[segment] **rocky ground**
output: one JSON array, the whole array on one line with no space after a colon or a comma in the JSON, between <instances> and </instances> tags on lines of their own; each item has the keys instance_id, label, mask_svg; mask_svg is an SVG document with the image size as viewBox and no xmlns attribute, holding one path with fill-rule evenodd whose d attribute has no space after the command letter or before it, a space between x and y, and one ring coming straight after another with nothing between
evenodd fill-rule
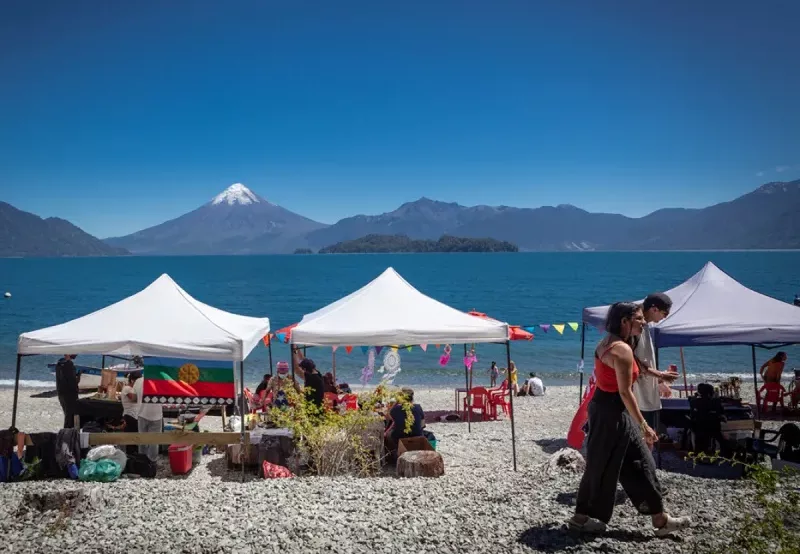
<instances>
[{"instance_id":1,"label":"rocky ground","mask_svg":"<svg viewBox=\"0 0 800 554\"><path fill-rule=\"evenodd\" d=\"M222 455L208 455L187 477L172 477L163 459L156 479L124 479L108 484L84 484L65 480L0 485L0 544L6 552L343 552L637 552L695 552L723 542L743 515L752 509L750 486L743 480L697 477L688 465L673 459L659 475L668 492L666 503L670 513L693 516L695 524L676 538L655 539L648 518L639 516L621 494L610 530L603 537L581 537L568 533L563 524L572 514L580 473L567 469L547 470L551 455L565 446L564 436L577 406L578 393L575 387L551 387L545 397L515 399L518 472L512 470L510 421L474 423L469 433L465 423L435 423L428 426L436 435L447 473L439 479L355 478L305 478L265 480L250 476L241 484L239 472L228 472ZM31 397L42 391L21 392L18 427L29 432L58 429L62 416L56 399ZM417 391L417 400L427 412L453 410L453 391ZM49 509L36 494L76 491L66 507ZM11 392L0 390L0 426L10 423Z\"/></svg>"}]
</instances>

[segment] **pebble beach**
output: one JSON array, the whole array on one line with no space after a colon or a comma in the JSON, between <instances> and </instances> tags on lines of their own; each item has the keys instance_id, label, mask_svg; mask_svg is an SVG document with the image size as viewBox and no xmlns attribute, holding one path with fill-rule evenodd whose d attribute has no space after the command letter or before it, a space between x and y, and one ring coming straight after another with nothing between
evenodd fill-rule
<instances>
[{"instance_id":1,"label":"pebble beach","mask_svg":"<svg viewBox=\"0 0 800 554\"><path fill-rule=\"evenodd\" d=\"M163 456L156 479L123 478L110 484L82 483L65 480L15 483L0 485L0 550L7 552L215 552L341 552L346 553L413 552L417 553L482 552L697 552L722 541L747 511L750 488L745 480L700 477L687 463L664 456L666 470L658 474L668 492L665 502L670 513L693 516L693 526L676 537L654 538L649 519L638 515L620 493L609 531L601 537L577 536L567 531L564 523L572 514L580 473L564 469L552 470L548 464L552 454L566 446L565 435L578 403L578 387L549 387L546 396L515 398L518 471L512 471L511 426L508 420L472 423L470 433L466 423L429 423L428 428L436 434L446 473L439 479L400 479L389 475L375 478L303 478L265 480L249 474L242 484L240 471L228 471L223 454L207 454L188 476L173 477ZM53 431L59 428L63 417L57 398L41 397L42 390L22 389L19 396L18 428L26 432ZM75 500L68 509L42 511L30 506L25 495L56 491L74 491ZM416 389L416 399L427 413L453 411L453 390ZM0 425L10 425L13 390L0 389ZM220 418L206 418L204 429L221 430Z\"/></svg>"}]
</instances>

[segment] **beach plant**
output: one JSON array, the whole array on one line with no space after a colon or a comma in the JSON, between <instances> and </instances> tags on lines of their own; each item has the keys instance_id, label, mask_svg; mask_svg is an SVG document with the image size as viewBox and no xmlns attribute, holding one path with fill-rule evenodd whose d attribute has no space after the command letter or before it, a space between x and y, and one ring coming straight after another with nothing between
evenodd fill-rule
<instances>
[{"instance_id":1,"label":"beach plant","mask_svg":"<svg viewBox=\"0 0 800 554\"><path fill-rule=\"evenodd\" d=\"M780 471L774 470L756 462L746 462L739 459L721 457L718 452L712 455L701 453L690 453L686 458L694 463L701 462L742 467L753 494L750 499L755 501L756 514L743 498L737 499L739 513L744 514L742 521L722 545L699 551L708 554L800 554L800 480L797 472L787 467Z\"/></svg>"},{"instance_id":2,"label":"beach plant","mask_svg":"<svg viewBox=\"0 0 800 554\"><path fill-rule=\"evenodd\" d=\"M294 435L295 447L300 458L306 460L309 472L319 476L347 475L361 477L375 475L381 468L381 460L378 453L382 452L384 425L384 420L378 413L381 407L393 402L401 404L406 412L406 426L409 431L414 419L410 417L412 406L403 393L384 386L378 386L375 391L359 394L359 409L343 411L322 408L307 400L304 394L293 389L286 391L289 406L269 409L269 418L276 426L290 429Z\"/></svg>"}]
</instances>

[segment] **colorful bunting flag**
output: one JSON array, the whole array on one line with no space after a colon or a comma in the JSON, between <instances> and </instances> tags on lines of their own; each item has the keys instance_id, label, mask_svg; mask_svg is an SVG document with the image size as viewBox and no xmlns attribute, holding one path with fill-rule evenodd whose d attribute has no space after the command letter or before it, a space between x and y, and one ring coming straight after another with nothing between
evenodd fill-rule
<instances>
[{"instance_id":1,"label":"colorful bunting flag","mask_svg":"<svg viewBox=\"0 0 800 554\"><path fill-rule=\"evenodd\" d=\"M367 346L361 346L362 353L366 354L369 350L369 347Z\"/></svg>"},{"instance_id":2,"label":"colorful bunting flag","mask_svg":"<svg viewBox=\"0 0 800 554\"><path fill-rule=\"evenodd\" d=\"M554 327L559 334L563 334L565 327L565 325L563 324L553 324L552 326Z\"/></svg>"},{"instance_id":3,"label":"colorful bunting flag","mask_svg":"<svg viewBox=\"0 0 800 554\"><path fill-rule=\"evenodd\" d=\"M262 340L265 346L269 346L271 336L269 333L262 338Z\"/></svg>"},{"instance_id":4,"label":"colorful bunting flag","mask_svg":"<svg viewBox=\"0 0 800 554\"><path fill-rule=\"evenodd\" d=\"M376 356L379 355L380 355L380 353L383 349L385 347L380 346L376 346L375 348Z\"/></svg>"},{"instance_id":5,"label":"colorful bunting flag","mask_svg":"<svg viewBox=\"0 0 800 554\"><path fill-rule=\"evenodd\" d=\"M549 331L550 327L550 325L548 324L542 324L538 327L540 327L544 333L547 333Z\"/></svg>"},{"instance_id":6,"label":"colorful bunting flag","mask_svg":"<svg viewBox=\"0 0 800 554\"><path fill-rule=\"evenodd\" d=\"M436 344L435 346L437 350L440 349L440 344Z\"/></svg>"},{"instance_id":7,"label":"colorful bunting flag","mask_svg":"<svg viewBox=\"0 0 800 554\"><path fill-rule=\"evenodd\" d=\"M284 333L277 333L276 336L280 342L285 342L286 336L286 334Z\"/></svg>"},{"instance_id":8,"label":"colorful bunting flag","mask_svg":"<svg viewBox=\"0 0 800 554\"><path fill-rule=\"evenodd\" d=\"M332 346L332 352L334 352L335 353L338 348L338 346Z\"/></svg>"},{"instance_id":9,"label":"colorful bunting flag","mask_svg":"<svg viewBox=\"0 0 800 554\"><path fill-rule=\"evenodd\" d=\"M570 322L568 324L573 331L577 331L579 326L580 325L576 322Z\"/></svg>"},{"instance_id":10,"label":"colorful bunting flag","mask_svg":"<svg viewBox=\"0 0 800 554\"><path fill-rule=\"evenodd\" d=\"M392 347L391 345L391 350L395 352L399 351L398 350L398 346L393 345Z\"/></svg>"},{"instance_id":11,"label":"colorful bunting flag","mask_svg":"<svg viewBox=\"0 0 800 554\"><path fill-rule=\"evenodd\" d=\"M351 346L345 346L345 350L347 354L350 354L352 351L353 347Z\"/></svg>"},{"instance_id":12,"label":"colorful bunting flag","mask_svg":"<svg viewBox=\"0 0 800 554\"><path fill-rule=\"evenodd\" d=\"M408 351L411 352L412 350L412 345L408 345L404 348Z\"/></svg>"},{"instance_id":13,"label":"colorful bunting flag","mask_svg":"<svg viewBox=\"0 0 800 554\"><path fill-rule=\"evenodd\" d=\"M533 326L527 326L522 329L530 333L534 333L535 329L535 327Z\"/></svg>"},{"instance_id":14,"label":"colorful bunting flag","mask_svg":"<svg viewBox=\"0 0 800 554\"><path fill-rule=\"evenodd\" d=\"M425 352L427 351L427 344L420 344L420 348Z\"/></svg>"}]
</instances>

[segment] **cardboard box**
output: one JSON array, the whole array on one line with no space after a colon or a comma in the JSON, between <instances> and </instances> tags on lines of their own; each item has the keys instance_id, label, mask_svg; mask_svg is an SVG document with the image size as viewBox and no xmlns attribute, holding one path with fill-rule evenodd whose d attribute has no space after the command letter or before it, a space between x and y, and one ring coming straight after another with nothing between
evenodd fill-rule
<instances>
[{"instance_id":1,"label":"cardboard box","mask_svg":"<svg viewBox=\"0 0 800 554\"><path fill-rule=\"evenodd\" d=\"M420 450L435 451L426 437L408 437L410 438L399 439L397 455L398 459L404 453L408 451L416 451Z\"/></svg>"}]
</instances>

